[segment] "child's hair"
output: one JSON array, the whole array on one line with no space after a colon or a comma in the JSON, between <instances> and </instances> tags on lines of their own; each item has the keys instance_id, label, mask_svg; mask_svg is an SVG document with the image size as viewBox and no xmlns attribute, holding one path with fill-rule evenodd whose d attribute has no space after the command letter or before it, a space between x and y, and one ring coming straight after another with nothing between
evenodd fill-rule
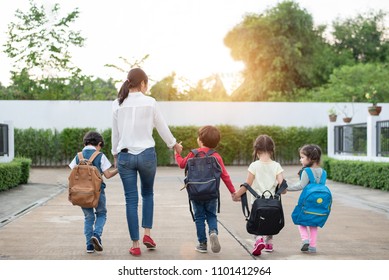
<instances>
[{"instance_id":1,"label":"child's hair","mask_svg":"<svg viewBox=\"0 0 389 280\"><path fill-rule=\"evenodd\" d=\"M209 126L204 126L199 129L198 131L198 135L199 139L203 144L205 146L209 148L216 148L221 138L219 130L216 127L208 125Z\"/></svg>"},{"instance_id":2,"label":"child's hair","mask_svg":"<svg viewBox=\"0 0 389 280\"><path fill-rule=\"evenodd\" d=\"M139 68L135 68L130 70L127 76L127 80L124 82L119 91L118 96L119 101L119 105L121 105L128 96L129 92L129 89L136 88L140 87L141 82L144 81L147 86L148 82L148 77L144 71Z\"/></svg>"},{"instance_id":3,"label":"child's hair","mask_svg":"<svg viewBox=\"0 0 389 280\"><path fill-rule=\"evenodd\" d=\"M265 134L261 135L259 135L254 142L253 162L254 161L258 159L258 154L265 153L265 152L270 154L271 158L274 159L275 149L275 144L272 138L269 136Z\"/></svg>"},{"instance_id":4,"label":"child's hair","mask_svg":"<svg viewBox=\"0 0 389 280\"><path fill-rule=\"evenodd\" d=\"M103 147L104 145L104 141L102 136L100 133L93 131L91 131L86 133L83 139L83 142L85 146L90 145L94 146L98 146L100 142L100 147Z\"/></svg>"},{"instance_id":5,"label":"child's hair","mask_svg":"<svg viewBox=\"0 0 389 280\"><path fill-rule=\"evenodd\" d=\"M320 164L321 158L321 149L318 145L312 144L308 144L303 146L299 149L299 153L304 155L308 158L309 162L308 167L312 166L314 162L315 163Z\"/></svg>"}]
</instances>

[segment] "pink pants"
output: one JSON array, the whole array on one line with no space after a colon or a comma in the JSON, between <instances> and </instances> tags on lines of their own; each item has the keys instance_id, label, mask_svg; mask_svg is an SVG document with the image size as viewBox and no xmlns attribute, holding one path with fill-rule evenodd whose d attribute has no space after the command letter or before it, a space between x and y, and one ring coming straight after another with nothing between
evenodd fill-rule
<instances>
[{"instance_id":1,"label":"pink pants","mask_svg":"<svg viewBox=\"0 0 389 280\"><path fill-rule=\"evenodd\" d=\"M301 239L304 243L305 239L309 241L309 246L314 247L316 247L318 228L319 227L309 226L303 226L299 225L298 228L300 233Z\"/></svg>"}]
</instances>

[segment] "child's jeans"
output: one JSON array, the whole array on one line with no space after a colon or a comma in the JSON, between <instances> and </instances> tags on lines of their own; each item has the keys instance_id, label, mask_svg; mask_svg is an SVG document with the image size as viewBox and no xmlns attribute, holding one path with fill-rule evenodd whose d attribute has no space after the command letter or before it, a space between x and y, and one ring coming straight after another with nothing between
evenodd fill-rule
<instances>
[{"instance_id":1,"label":"child's jeans","mask_svg":"<svg viewBox=\"0 0 389 280\"><path fill-rule=\"evenodd\" d=\"M194 211L195 223L197 232L197 236L199 243L207 242L207 238L206 231L205 221L207 221L209 232L214 231L218 234L217 223L217 215L216 215L218 199L213 199L205 201L192 201L193 211Z\"/></svg>"},{"instance_id":2,"label":"child's jeans","mask_svg":"<svg viewBox=\"0 0 389 280\"><path fill-rule=\"evenodd\" d=\"M92 244L91 239L94 233L100 236L102 235L104 225L105 225L107 215L105 189L101 188L100 196L99 201L97 208L82 208L85 217L84 222L84 232L86 239L86 245Z\"/></svg>"}]
</instances>

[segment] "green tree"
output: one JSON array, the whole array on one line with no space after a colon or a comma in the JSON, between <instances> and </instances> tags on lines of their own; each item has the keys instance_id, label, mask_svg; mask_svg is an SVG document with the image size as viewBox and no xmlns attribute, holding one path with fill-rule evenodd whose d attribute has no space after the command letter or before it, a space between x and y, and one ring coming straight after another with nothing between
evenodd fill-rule
<instances>
[{"instance_id":1,"label":"green tree","mask_svg":"<svg viewBox=\"0 0 389 280\"><path fill-rule=\"evenodd\" d=\"M350 18L344 20L338 19L333 23L333 30L332 34L335 40L334 45L335 50L339 54L349 53L355 61L364 63L371 62L388 62L389 40L386 33L385 21L386 13L382 11L375 12L371 11L365 14L358 14L356 17Z\"/></svg>"},{"instance_id":2,"label":"green tree","mask_svg":"<svg viewBox=\"0 0 389 280\"><path fill-rule=\"evenodd\" d=\"M243 61L246 67L243 72L244 82L232 95L233 100L247 100L256 101L278 99L290 100L294 98L295 89L302 88L312 88L326 82L335 64L335 56L330 47L323 38L324 25L315 29L312 16L304 9L300 8L298 4L292 1L285 1L261 14L252 14L248 15L226 35L224 41L226 46L231 49L231 54L234 59ZM322 57L324 52L326 58Z\"/></svg>"},{"instance_id":3,"label":"green tree","mask_svg":"<svg viewBox=\"0 0 389 280\"><path fill-rule=\"evenodd\" d=\"M170 101L179 100L178 91L174 84L175 82L175 78L176 74L173 72L172 74L164 78L153 85L150 90L151 94L151 96L161 101Z\"/></svg>"},{"instance_id":4,"label":"green tree","mask_svg":"<svg viewBox=\"0 0 389 280\"><path fill-rule=\"evenodd\" d=\"M353 101L358 102L367 102L365 95L367 92L371 92L372 88L378 91L378 102L389 102L389 80L386 78L389 77L389 70L388 65L376 63L368 63L364 64L361 63L351 66L346 65L334 70L327 85L324 86L310 92L310 100L318 102L349 102Z\"/></svg>"},{"instance_id":5,"label":"green tree","mask_svg":"<svg viewBox=\"0 0 389 280\"><path fill-rule=\"evenodd\" d=\"M195 87L192 86L185 90L185 96L187 100L194 101L229 101L229 96L228 96L222 81L219 75L215 74L204 79L200 79L197 83Z\"/></svg>"},{"instance_id":6,"label":"green tree","mask_svg":"<svg viewBox=\"0 0 389 280\"><path fill-rule=\"evenodd\" d=\"M31 0L30 1L30 6L28 11L16 10L15 17L17 18L8 25L8 40L4 46L6 54L15 61L13 65L15 73L21 73L24 69L31 75L37 76L37 78L45 77L62 76L80 74L79 69L71 63L71 56L69 48L72 46L82 47L85 39L81 36L79 31L72 30L71 26L79 16L79 12L77 8L73 11L63 17L60 16L60 5L56 3L48 14L43 5L39 7Z\"/></svg>"}]
</instances>

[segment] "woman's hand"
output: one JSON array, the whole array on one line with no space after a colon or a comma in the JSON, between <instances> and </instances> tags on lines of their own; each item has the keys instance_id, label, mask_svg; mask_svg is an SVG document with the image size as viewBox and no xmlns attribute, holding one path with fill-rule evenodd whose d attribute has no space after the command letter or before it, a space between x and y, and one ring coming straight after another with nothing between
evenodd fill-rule
<instances>
[{"instance_id":1,"label":"woman's hand","mask_svg":"<svg viewBox=\"0 0 389 280\"><path fill-rule=\"evenodd\" d=\"M182 150L183 150L183 146L180 144L183 142L178 142L180 143L176 143L174 147L174 149L175 153L180 154L181 154Z\"/></svg>"}]
</instances>

